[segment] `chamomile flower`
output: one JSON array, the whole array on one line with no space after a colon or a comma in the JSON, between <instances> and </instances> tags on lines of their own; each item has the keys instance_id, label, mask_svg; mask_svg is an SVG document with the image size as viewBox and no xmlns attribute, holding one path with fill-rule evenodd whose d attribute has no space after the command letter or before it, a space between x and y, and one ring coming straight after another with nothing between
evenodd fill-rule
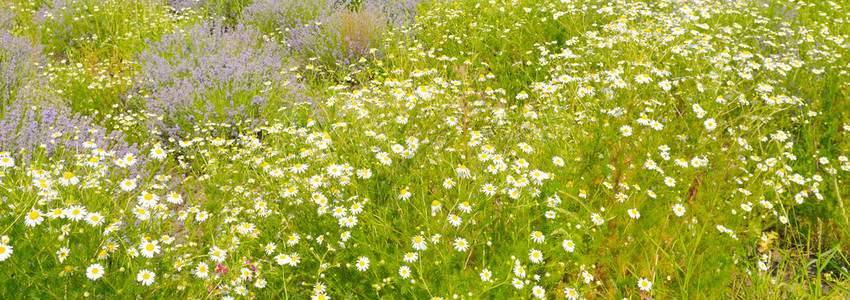
<instances>
[{"instance_id":1,"label":"chamomile flower","mask_svg":"<svg viewBox=\"0 0 850 300\"><path fill-rule=\"evenodd\" d=\"M532 295L537 298L540 299L546 298L545 297L546 293L544 288L540 286L534 286L532 289Z\"/></svg>"},{"instance_id":2,"label":"chamomile flower","mask_svg":"<svg viewBox=\"0 0 850 300\"><path fill-rule=\"evenodd\" d=\"M512 281L512 285L517 289L522 289L525 285L525 284L521 279L517 278L513 278Z\"/></svg>"},{"instance_id":3,"label":"chamomile flower","mask_svg":"<svg viewBox=\"0 0 850 300\"><path fill-rule=\"evenodd\" d=\"M563 247L565 251L570 252L574 252L575 248L575 243L571 240L564 240L562 243L562 247Z\"/></svg>"},{"instance_id":4,"label":"chamomile flower","mask_svg":"<svg viewBox=\"0 0 850 300\"><path fill-rule=\"evenodd\" d=\"M468 201L464 201L458 205L458 209L463 212L466 213L471 213L472 207Z\"/></svg>"},{"instance_id":5,"label":"chamomile flower","mask_svg":"<svg viewBox=\"0 0 850 300\"><path fill-rule=\"evenodd\" d=\"M447 189L451 189L455 184L454 180L451 178L446 178L443 182L443 187Z\"/></svg>"},{"instance_id":6,"label":"chamomile flower","mask_svg":"<svg viewBox=\"0 0 850 300\"><path fill-rule=\"evenodd\" d=\"M409 267L405 266L403 266L399 268L399 274L403 279L407 279L411 275L411 271Z\"/></svg>"},{"instance_id":7,"label":"chamomile flower","mask_svg":"<svg viewBox=\"0 0 850 300\"><path fill-rule=\"evenodd\" d=\"M142 270L137 273L136 280L142 284L142 285L147 286L151 285L154 281L156 274L146 269L145 269L143 270Z\"/></svg>"},{"instance_id":8,"label":"chamomile flower","mask_svg":"<svg viewBox=\"0 0 850 300\"><path fill-rule=\"evenodd\" d=\"M675 214L680 217L684 215L686 211L684 206L680 204L675 204L672 209Z\"/></svg>"},{"instance_id":9,"label":"chamomile flower","mask_svg":"<svg viewBox=\"0 0 850 300\"><path fill-rule=\"evenodd\" d=\"M402 189L399 194L398 197L399 200L406 200L410 198L412 194L412 193L405 188L406 189Z\"/></svg>"},{"instance_id":10,"label":"chamomile flower","mask_svg":"<svg viewBox=\"0 0 850 300\"><path fill-rule=\"evenodd\" d=\"M104 276L105 271L103 267L98 263L97 263L90 265L86 270L86 276L91 280L95 281Z\"/></svg>"},{"instance_id":11,"label":"chamomile flower","mask_svg":"<svg viewBox=\"0 0 850 300\"><path fill-rule=\"evenodd\" d=\"M154 159L157 160L162 160L166 158L167 154L165 150L158 146L156 146L150 150L150 152L149 156Z\"/></svg>"},{"instance_id":12,"label":"chamomile flower","mask_svg":"<svg viewBox=\"0 0 850 300\"><path fill-rule=\"evenodd\" d=\"M442 205L440 201L438 200L433 200L431 203L431 211L432 215L434 215L442 209Z\"/></svg>"},{"instance_id":13,"label":"chamomile flower","mask_svg":"<svg viewBox=\"0 0 850 300\"><path fill-rule=\"evenodd\" d=\"M459 216L452 214L451 213L448 217L448 222L453 226L457 227L461 225L462 221L462 220Z\"/></svg>"},{"instance_id":14,"label":"chamomile flower","mask_svg":"<svg viewBox=\"0 0 850 300\"><path fill-rule=\"evenodd\" d=\"M299 262L300 264L300 255L296 252L294 252L289 255L289 260L288 262L289 266L294 267L296 267Z\"/></svg>"},{"instance_id":15,"label":"chamomile flower","mask_svg":"<svg viewBox=\"0 0 850 300\"><path fill-rule=\"evenodd\" d=\"M422 251L423 251L427 250L427 246L426 243L425 238L420 235L416 235L412 240L412 247L417 250Z\"/></svg>"},{"instance_id":16,"label":"chamomile flower","mask_svg":"<svg viewBox=\"0 0 850 300\"><path fill-rule=\"evenodd\" d=\"M287 242L288 245L290 246L294 246L298 244L300 240L300 238L299 234L295 233L294 233L290 235L289 236Z\"/></svg>"},{"instance_id":17,"label":"chamomile flower","mask_svg":"<svg viewBox=\"0 0 850 300\"><path fill-rule=\"evenodd\" d=\"M361 272L366 271L369 267L369 265L370 261L368 257L362 256L357 260L356 265L357 270Z\"/></svg>"},{"instance_id":18,"label":"chamomile flower","mask_svg":"<svg viewBox=\"0 0 850 300\"><path fill-rule=\"evenodd\" d=\"M372 177L372 171L369 169L361 169L356 172L356 176L361 179L368 179Z\"/></svg>"},{"instance_id":19,"label":"chamomile flower","mask_svg":"<svg viewBox=\"0 0 850 300\"><path fill-rule=\"evenodd\" d=\"M581 275L583 279L585 284L592 282L594 278L594 277L591 273L586 270L584 270L583 272L582 270L582 275Z\"/></svg>"},{"instance_id":20,"label":"chamomile flower","mask_svg":"<svg viewBox=\"0 0 850 300\"><path fill-rule=\"evenodd\" d=\"M555 155L552 159L553 164L557 165L555 166L563 167L565 164L564 160L560 157L556 156Z\"/></svg>"},{"instance_id":21,"label":"chamomile flower","mask_svg":"<svg viewBox=\"0 0 850 300\"><path fill-rule=\"evenodd\" d=\"M166 195L166 201L173 204L182 204L183 202L182 196L178 193L176 192L172 192Z\"/></svg>"},{"instance_id":22,"label":"chamomile flower","mask_svg":"<svg viewBox=\"0 0 850 300\"><path fill-rule=\"evenodd\" d=\"M215 262L220 263L224 261L227 255L227 251L220 248L216 246L212 246L214 247L211 247L208 253L210 257L210 259L214 261Z\"/></svg>"},{"instance_id":23,"label":"chamomile flower","mask_svg":"<svg viewBox=\"0 0 850 300\"><path fill-rule=\"evenodd\" d=\"M330 300L331 298L325 294L318 294L311 296L311 300Z\"/></svg>"},{"instance_id":24,"label":"chamomile flower","mask_svg":"<svg viewBox=\"0 0 850 300\"><path fill-rule=\"evenodd\" d=\"M25 225L29 227L33 227L39 225L44 220L43 215L42 213L37 210L34 209L27 213L26 217L24 221Z\"/></svg>"},{"instance_id":25,"label":"chamomile flower","mask_svg":"<svg viewBox=\"0 0 850 300\"><path fill-rule=\"evenodd\" d=\"M140 244L140 249L141 255L147 258L153 258L153 256L160 253L159 241L155 240L151 242L146 239L142 239L142 241Z\"/></svg>"},{"instance_id":26,"label":"chamomile flower","mask_svg":"<svg viewBox=\"0 0 850 300\"><path fill-rule=\"evenodd\" d=\"M349 213L353 215L356 215L363 211L363 206L361 203L357 202L356 202L352 204L349 209ZM369 200L367 199L366 199L367 201Z\"/></svg>"},{"instance_id":27,"label":"chamomile flower","mask_svg":"<svg viewBox=\"0 0 850 300\"><path fill-rule=\"evenodd\" d=\"M479 274L480 277L483 282L492 282L492 272L487 269L483 269Z\"/></svg>"},{"instance_id":28,"label":"chamomile flower","mask_svg":"<svg viewBox=\"0 0 850 300\"><path fill-rule=\"evenodd\" d=\"M64 172L62 176L62 177L59 178L59 181L62 186L72 186L77 184L81 181L79 179L74 173L70 172Z\"/></svg>"},{"instance_id":29,"label":"chamomile flower","mask_svg":"<svg viewBox=\"0 0 850 300\"><path fill-rule=\"evenodd\" d=\"M306 171L309 167L309 165L308 164L300 163L296 163L296 164L290 167L289 168L290 172L294 173L295 174L300 174Z\"/></svg>"},{"instance_id":30,"label":"chamomile flower","mask_svg":"<svg viewBox=\"0 0 850 300\"><path fill-rule=\"evenodd\" d=\"M533 242L534 241L536 243L544 243L545 239L545 237L542 232L538 231L533 231L530 236Z\"/></svg>"},{"instance_id":31,"label":"chamomile flower","mask_svg":"<svg viewBox=\"0 0 850 300\"><path fill-rule=\"evenodd\" d=\"M496 194L496 187L491 184L486 184L482 186L481 191L487 195L490 196L492 196Z\"/></svg>"},{"instance_id":32,"label":"chamomile flower","mask_svg":"<svg viewBox=\"0 0 850 300\"><path fill-rule=\"evenodd\" d=\"M206 221L209 216L209 213L205 212L206 211L201 211L197 213L195 217L195 221L200 222Z\"/></svg>"},{"instance_id":33,"label":"chamomile flower","mask_svg":"<svg viewBox=\"0 0 850 300\"><path fill-rule=\"evenodd\" d=\"M703 122L705 128L709 131L713 131L717 126L717 125L716 121L712 118L710 118Z\"/></svg>"},{"instance_id":34,"label":"chamomile flower","mask_svg":"<svg viewBox=\"0 0 850 300\"><path fill-rule=\"evenodd\" d=\"M602 225L604 222L604 218L603 218L597 213L593 213L591 216L591 221L596 225Z\"/></svg>"},{"instance_id":35,"label":"chamomile flower","mask_svg":"<svg viewBox=\"0 0 850 300\"><path fill-rule=\"evenodd\" d=\"M67 218L73 221L79 221L83 219L87 214L87 212L85 208L81 206L77 205L76 206L72 206L64 210Z\"/></svg>"},{"instance_id":36,"label":"chamomile flower","mask_svg":"<svg viewBox=\"0 0 850 300\"><path fill-rule=\"evenodd\" d=\"M248 291L244 286L240 285L235 287L234 288L234 292L239 295L242 296L244 296L248 294Z\"/></svg>"},{"instance_id":37,"label":"chamomile flower","mask_svg":"<svg viewBox=\"0 0 850 300\"><path fill-rule=\"evenodd\" d=\"M56 253L58 257L60 263L64 262L64 261L68 256L70 251L71 250L65 247L61 247Z\"/></svg>"},{"instance_id":38,"label":"chamomile flower","mask_svg":"<svg viewBox=\"0 0 850 300\"><path fill-rule=\"evenodd\" d=\"M291 261L291 259L289 256L289 255L282 253L276 256L275 257L275 261L280 265L289 265Z\"/></svg>"},{"instance_id":39,"label":"chamomile flower","mask_svg":"<svg viewBox=\"0 0 850 300\"><path fill-rule=\"evenodd\" d=\"M131 191L136 188L136 180L132 179L127 179L123 180L119 183L119 187L122 191L127 192Z\"/></svg>"},{"instance_id":40,"label":"chamomile flower","mask_svg":"<svg viewBox=\"0 0 850 300\"><path fill-rule=\"evenodd\" d=\"M13 247L7 244L6 242L0 241L0 262L4 261L10 257L13 253Z\"/></svg>"},{"instance_id":41,"label":"chamomile flower","mask_svg":"<svg viewBox=\"0 0 850 300\"><path fill-rule=\"evenodd\" d=\"M638 287L643 291L648 292L651 290L652 286L652 282L644 278L640 278L638 281Z\"/></svg>"},{"instance_id":42,"label":"chamomile flower","mask_svg":"<svg viewBox=\"0 0 850 300\"><path fill-rule=\"evenodd\" d=\"M632 135L632 127L627 125L624 125L620 127L620 132L624 137L628 137Z\"/></svg>"},{"instance_id":43,"label":"chamomile flower","mask_svg":"<svg viewBox=\"0 0 850 300\"><path fill-rule=\"evenodd\" d=\"M325 294L327 293L327 289L324 283L320 282L317 282L313 289L313 292L316 294Z\"/></svg>"},{"instance_id":44,"label":"chamomile flower","mask_svg":"<svg viewBox=\"0 0 850 300\"><path fill-rule=\"evenodd\" d=\"M768 266L766 262L763 260L759 260L757 264L759 269L762 271L766 271L768 270Z\"/></svg>"},{"instance_id":45,"label":"chamomile flower","mask_svg":"<svg viewBox=\"0 0 850 300\"><path fill-rule=\"evenodd\" d=\"M456 238L454 242L454 247L457 251L462 252L463 252L469 249L469 245L467 241L465 239L461 238Z\"/></svg>"},{"instance_id":46,"label":"chamomile flower","mask_svg":"<svg viewBox=\"0 0 850 300\"><path fill-rule=\"evenodd\" d=\"M541 251L535 249L531 249L530 253L529 254L529 259L534 263L538 264L542 262L544 258L543 259L543 255Z\"/></svg>"},{"instance_id":47,"label":"chamomile flower","mask_svg":"<svg viewBox=\"0 0 850 300\"><path fill-rule=\"evenodd\" d=\"M0 167L5 168L9 168L14 167L15 163L15 161L12 157L6 156L0 156Z\"/></svg>"},{"instance_id":48,"label":"chamomile flower","mask_svg":"<svg viewBox=\"0 0 850 300\"><path fill-rule=\"evenodd\" d=\"M105 222L104 218L101 214L94 212L95 213L91 213L87 214L86 219L85 217L87 223L93 227L99 226Z\"/></svg>"},{"instance_id":49,"label":"chamomile flower","mask_svg":"<svg viewBox=\"0 0 850 300\"><path fill-rule=\"evenodd\" d=\"M631 208L633 209L629 209L628 212L629 216L634 219L638 219L640 218L640 214L638 210L635 208Z\"/></svg>"},{"instance_id":50,"label":"chamomile flower","mask_svg":"<svg viewBox=\"0 0 850 300\"><path fill-rule=\"evenodd\" d=\"M58 208L51 210L48 215L48 216L51 220L59 218L66 218L67 216L65 212L62 208Z\"/></svg>"},{"instance_id":51,"label":"chamomile flower","mask_svg":"<svg viewBox=\"0 0 850 300\"><path fill-rule=\"evenodd\" d=\"M209 268L206 262L199 262L193 273L196 277L201 278L207 278L209 274Z\"/></svg>"}]
</instances>

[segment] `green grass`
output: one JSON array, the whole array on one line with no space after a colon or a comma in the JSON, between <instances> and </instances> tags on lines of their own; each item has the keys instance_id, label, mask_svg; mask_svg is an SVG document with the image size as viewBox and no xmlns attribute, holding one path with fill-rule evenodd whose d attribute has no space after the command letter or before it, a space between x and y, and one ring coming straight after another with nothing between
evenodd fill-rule
<instances>
[{"instance_id":1,"label":"green grass","mask_svg":"<svg viewBox=\"0 0 850 300\"><path fill-rule=\"evenodd\" d=\"M510 1L461 0L424 2L413 25L381 31L379 50L352 66L340 66L319 54L302 64L294 57L285 68L307 96L270 95L267 106L242 117L265 119L266 123L176 122L211 105L222 112L231 105L226 95L234 89L225 83L207 91L208 101L179 114L162 116L143 111L144 97L122 100L139 85L134 57L148 45L135 39L111 39L103 44L82 38L88 30L117 38L123 29L98 29L121 11L120 25L135 28L148 16L164 21L138 35L153 40L168 32L180 32L202 18L236 14L203 9L189 19L158 3L138 2L126 12L117 6L90 13L69 38L40 34L23 24L14 33L35 35L55 54L67 55L42 71L48 82L44 89L65 97L76 111L91 114L108 131L124 134L138 163L122 168L123 153L100 157L91 150L0 149L0 157L14 158L14 166L0 167L0 249L15 249L7 259L0 250L0 296L48 298L106 297L263 298L405 299L409 298L478 299L533 298L540 287L547 298L561 299L571 290L588 299L840 299L850 297L850 224L848 220L850 97L847 25L848 8L829 4L706 1L688 6L672 2ZM105 222L95 225L49 216L56 209L71 210L78 205L101 215ZM150 258L129 253L156 239L161 251ZM240 104L265 91L249 89L231 97ZM162 134L161 120L184 130L174 138ZM99 263L106 275L92 281L85 269ZM149 287L136 278L143 269L157 274ZM207 264L206 278L194 275L200 263ZM123 191L124 179L134 179L138 187ZM210 253L215 246L228 252L219 260ZM71 251L62 263L56 253L63 246ZM147 192L162 198L146 208ZM221 7L245 7L247 3L224 1ZM292 265L278 261L295 254L299 263ZM357 268L361 256L369 259L368 268ZM158 149L168 154L163 160L152 158ZM64 185L68 173L81 181ZM642 279L652 283L651 289L641 290ZM166 201L176 191L183 201ZM419 236L428 249L414 247ZM493 275L482 281L485 269Z\"/></svg>"}]
</instances>

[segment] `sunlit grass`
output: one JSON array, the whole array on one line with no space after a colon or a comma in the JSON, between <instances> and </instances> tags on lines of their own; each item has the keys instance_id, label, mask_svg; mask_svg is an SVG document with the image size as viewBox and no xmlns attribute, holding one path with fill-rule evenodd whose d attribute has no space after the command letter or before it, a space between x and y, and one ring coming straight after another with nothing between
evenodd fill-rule
<instances>
[{"instance_id":1,"label":"sunlit grass","mask_svg":"<svg viewBox=\"0 0 850 300\"><path fill-rule=\"evenodd\" d=\"M850 294L848 189L850 113L848 75L847 8L836 3L682 2L501 1L463 0L459 1L359 1L331 7L332 23L292 25L292 11L258 14L274 3L213 1L179 12L160 2L133 2L128 9L79 1L72 5L86 17L72 22L79 30L56 36L56 24L37 30L26 22L43 3L18 4L13 24L4 30L42 42L46 50L32 89L67 102L66 112L94 116L69 122L35 107L24 125L15 116L29 113L18 105L0 116L0 237L0 296L18 298L148 297L152 298L471 299L537 298L574 299L724 299L847 298ZM292 26L315 26L323 31L294 52ZM416 18L393 19L377 12L404 12L416 6ZM53 105L20 95L14 103ZM81 120L92 120L94 126L81 130Z\"/></svg>"}]
</instances>

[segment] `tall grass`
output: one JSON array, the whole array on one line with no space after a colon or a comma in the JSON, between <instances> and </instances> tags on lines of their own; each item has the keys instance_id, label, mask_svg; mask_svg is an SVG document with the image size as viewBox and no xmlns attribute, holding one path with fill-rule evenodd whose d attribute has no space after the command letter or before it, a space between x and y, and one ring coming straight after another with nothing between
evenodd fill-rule
<instances>
[{"instance_id":1,"label":"tall grass","mask_svg":"<svg viewBox=\"0 0 850 300\"><path fill-rule=\"evenodd\" d=\"M420 1L255 1L138 2L125 9L87 1L45 6L65 19L37 17L39 3L17 3L6 26L0 60L9 105L0 123L0 261L0 298L148 298L473 299L555 298L580 299L723 299L848 298L850 281L848 197L850 130L846 7L839 3L691 1L621 2L496 0ZM117 38L135 27L145 40ZM30 15L50 27L35 31ZM140 28L150 17L163 22ZM59 24L74 25L59 34Z\"/></svg>"}]
</instances>

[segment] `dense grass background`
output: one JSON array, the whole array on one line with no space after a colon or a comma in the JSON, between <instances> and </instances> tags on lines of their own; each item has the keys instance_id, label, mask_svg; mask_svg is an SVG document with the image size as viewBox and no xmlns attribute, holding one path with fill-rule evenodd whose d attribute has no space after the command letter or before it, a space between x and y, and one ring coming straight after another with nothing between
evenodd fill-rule
<instances>
[{"instance_id":1,"label":"dense grass background","mask_svg":"<svg viewBox=\"0 0 850 300\"><path fill-rule=\"evenodd\" d=\"M5 1L0 11L0 274L2 298L281 298L496 299L513 298L660 299L729 298L765 299L850 297L850 240L848 135L850 131L848 7L841 3L730 1L632 1L468 0L124 1Z\"/></svg>"}]
</instances>

